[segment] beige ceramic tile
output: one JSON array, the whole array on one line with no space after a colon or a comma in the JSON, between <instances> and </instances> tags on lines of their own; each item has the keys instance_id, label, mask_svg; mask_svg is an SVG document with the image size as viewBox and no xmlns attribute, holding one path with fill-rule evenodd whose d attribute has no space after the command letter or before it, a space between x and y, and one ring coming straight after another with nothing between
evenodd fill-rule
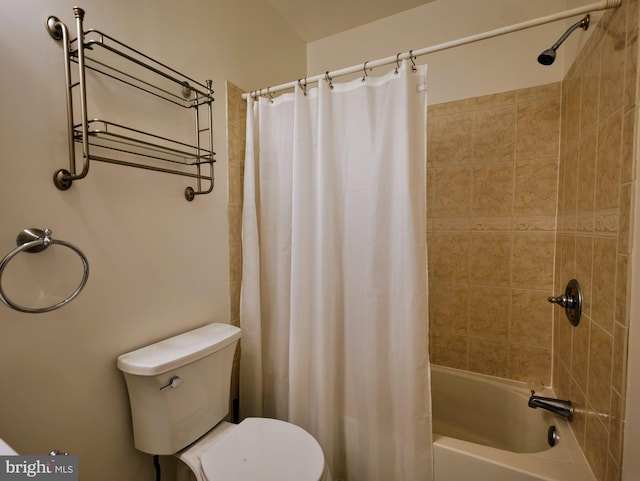
<instances>
[{"instance_id":1,"label":"beige ceramic tile","mask_svg":"<svg viewBox=\"0 0 640 481\"><path fill-rule=\"evenodd\" d=\"M616 481L620 481L622 478L622 472L620 466L617 465L614 459L610 453L608 458L607 467L606 480Z\"/></svg>"},{"instance_id":2,"label":"beige ceramic tile","mask_svg":"<svg viewBox=\"0 0 640 481\"><path fill-rule=\"evenodd\" d=\"M436 127L437 117L432 113L432 109L431 105L428 109L427 120L427 170L428 172L437 157L435 150L436 148Z\"/></svg>"},{"instance_id":3,"label":"beige ceramic tile","mask_svg":"<svg viewBox=\"0 0 640 481\"><path fill-rule=\"evenodd\" d=\"M616 390L618 394L624 397L626 394L627 361L628 343L628 330L626 327L616 323L615 328L613 352L612 386Z\"/></svg>"},{"instance_id":4,"label":"beige ceramic tile","mask_svg":"<svg viewBox=\"0 0 640 481\"><path fill-rule=\"evenodd\" d=\"M585 443L586 427L588 411L586 397L583 391L577 386L573 380L570 380L570 385L571 394L565 399L570 399L574 407L574 416L571 422L573 431L584 453L585 447Z\"/></svg>"},{"instance_id":5,"label":"beige ceramic tile","mask_svg":"<svg viewBox=\"0 0 640 481\"><path fill-rule=\"evenodd\" d=\"M615 111L622 107L624 88L625 60L626 56L626 13L623 7L612 12L611 19L607 26L605 35L602 44L603 54L601 58L601 83L599 113L600 119L606 118Z\"/></svg>"},{"instance_id":6,"label":"beige ceramic tile","mask_svg":"<svg viewBox=\"0 0 640 481\"><path fill-rule=\"evenodd\" d=\"M432 283L430 286L430 327L441 332L446 332L464 335L468 335L469 294L469 290L467 286L452 285L448 284Z\"/></svg>"},{"instance_id":7,"label":"beige ceramic tile","mask_svg":"<svg viewBox=\"0 0 640 481\"><path fill-rule=\"evenodd\" d=\"M471 198L472 172L470 167L446 167L448 168L433 169L434 179L434 193L433 210L435 216L444 217L469 216L471 209Z\"/></svg>"},{"instance_id":8,"label":"beige ceramic tile","mask_svg":"<svg viewBox=\"0 0 640 481\"><path fill-rule=\"evenodd\" d=\"M553 157L557 158L558 152L560 128L560 95L555 99L549 99L542 103L534 102L521 104L519 100L517 107L516 160L527 160Z\"/></svg>"},{"instance_id":9,"label":"beige ceramic tile","mask_svg":"<svg viewBox=\"0 0 640 481\"><path fill-rule=\"evenodd\" d=\"M546 101L556 101L560 99L562 84L558 82L521 89L517 90L517 101L519 104L531 102L536 102L543 103Z\"/></svg>"},{"instance_id":10,"label":"beige ceramic tile","mask_svg":"<svg viewBox=\"0 0 640 481\"><path fill-rule=\"evenodd\" d=\"M469 338L469 370L480 373L502 377L508 377L509 373L508 366L508 343L506 342L475 338Z\"/></svg>"},{"instance_id":11,"label":"beige ceramic tile","mask_svg":"<svg viewBox=\"0 0 640 481\"><path fill-rule=\"evenodd\" d=\"M443 103L435 105L429 107L429 112L433 115L438 117L447 115L456 114L464 112L471 112L473 109L474 100L472 98L466 99Z\"/></svg>"},{"instance_id":12,"label":"beige ceramic tile","mask_svg":"<svg viewBox=\"0 0 640 481\"><path fill-rule=\"evenodd\" d=\"M470 336L487 338L497 340L507 340L509 336L510 296L510 290L507 288L502 288L475 286L471 286L470 291L469 328L469 332Z\"/></svg>"},{"instance_id":13,"label":"beige ceramic tile","mask_svg":"<svg viewBox=\"0 0 640 481\"><path fill-rule=\"evenodd\" d=\"M230 282L230 320L233 325L239 326L239 322L240 316L239 312L240 302L240 296L241 282Z\"/></svg>"},{"instance_id":14,"label":"beige ceramic tile","mask_svg":"<svg viewBox=\"0 0 640 481\"><path fill-rule=\"evenodd\" d=\"M620 201L618 243L618 252L626 254L631 254L631 236L632 232L631 228L632 222L632 209L634 198L633 194L634 188L634 183L626 183L621 186Z\"/></svg>"},{"instance_id":15,"label":"beige ceramic tile","mask_svg":"<svg viewBox=\"0 0 640 481\"><path fill-rule=\"evenodd\" d=\"M616 207L612 209L599 210L594 212L593 229L594 234L600 237L607 237L616 239L618 237L619 227L619 211Z\"/></svg>"},{"instance_id":16,"label":"beige ceramic tile","mask_svg":"<svg viewBox=\"0 0 640 481\"><path fill-rule=\"evenodd\" d=\"M608 433L598 413L589 410L587 414L585 436L585 454L596 479L604 481L606 471L607 451L606 447L608 443Z\"/></svg>"},{"instance_id":17,"label":"beige ceramic tile","mask_svg":"<svg viewBox=\"0 0 640 481\"><path fill-rule=\"evenodd\" d=\"M560 167L564 181L563 190L563 204L561 207L563 213L568 214L577 212L578 184L578 177L577 173L579 168L579 150L577 147L569 150L566 155L565 162Z\"/></svg>"},{"instance_id":18,"label":"beige ceramic tile","mask_svg":"<svg viewBox=\"0 0 640 481\"><path fill-rule=\"evenodd\" d=\"M579 235L587 235L592 236L596 229L595 223L596 221L596 217L595 213L592 209L591 211L582 212L575 214L575 227L573 230Z\"/></svg>"},{"instance_id":19,"label":"beige ceramic tile","mask_svg":"<svg viewBox=\"0 0 640 481\"><path fill-rule=\"evenodd\" d=\"M511 261L511 251L512 239L510 234L502 233L477 233L473 232L471 236L470 257L470 280L472 284L491 286L502 286L506 287L510 285Z\"/></svg>"},{"instance_id":20,"label":"beige ceramic tile","mask_svg":"<svg viewBox=\"0 0 640 481\"><path fill-rule=\"evenodd\" d=\"M617 270L615 310L615 320L624 326L628 326L630 317L630 308L631 294L630 290L631 282L630 283L631 270L629 264L630 257L623 254L618 254L617 259Z\"/></svg>"},{"instance_id":21,"label":"beige ceramic tile","mask_svg":"<svg viewBox=\"0 0 640 481\"><path fill-rule=\"evenodd\" d=\"M573 339L571 355L571 371L573 378L579 387L586 393L588 385L589 351L590 334L591 330L590 327L591 323L586 316L582 319L578 326L572 326L564 315L560 315L558 322L562 323L564 330L569 331Z\"/></svg>"},{"instance_id":22,"label":"beige ceramic tile","mask_svg":"<svg viewBox=\"0 0 640 481\"><path fill-rule=\"evenodd\" d=\"M432 330L430 334L430 359L432 363L449 367L460 369L467 369L468 337L454 334L440 332Z\"/></svg>"},{"instance_id":23,"label":"beige ceramic tile","mask_svg":"<svg viewBox=\"0 0 640 481\"><path fill-rule=\"evenodd\" d=\"M235 243L230 243L229 248L230 270L230 282L240 282L242 278L242 246L240 242L233 242Z\"/></svg>"},{"instance_id":24,"label":"beige ceramic tile","mask_svg":"<svg viewBox=\"0 0 640 481\"><path fill-rule=\"evenodd\" d=\"M515 105L508 105L492 108L474 111L473 145L473 162L481 162L511 161L514 157L515 133Z\"/></svg>"},{"instance_id":25,"label":"beige ceramic tile","mask_svg":"<svg viewBox=\"0 0 640 481\"><path fill-rule=\"evenodd\" d=\"M590 405L599 413L608 415L610 410L610 396L612 377L611 373L613 354L613 337L608 333L601 329L596 323L592 323L591 328L589 346L589 362L588 389L587 394Z\"/></svg>"},{"instance_id":26,"label":"beige ceramic tile","mask_svg":"<svg viewBox=\"0 0 640 481\"><path fill-rule=\"evenodd\" d=\"M559 236L561 265L560 274L558 281L560 282L560 286L564 287L569 280L576 277L576 235L564 234Z\"/></svg>"},{"instance_id":27,"label":"beige ceramic tile","mask_svg":"<svg viewBox=\"0 0 640 481\"><path fill-rule=\"evenodd\" d=\"M470 219L467 217L462 217L444 218L436 217L432 219L432 229L436 231L467 232L470 230Z\"/></svg>"},{"instance_id":28,"label":"beige ceramic tile","mask_svg":"<svg viewBox=\"0 0 640 481\"><path fill-rule=\"evenodd\" d=\"M555 232L556 226L556 216L514 216L512 227L514 231L527 232Z\"/></svg>"},{"instance_id":29,"label":"beige ceramic tile","mask_svg":"<svg viewBox=\"0 0 640 481\"><path fill-rule=\"evenodd\" d=\"M242 223L242 206L237 204L228 206L229 234L229 243L236 243L241 241Z\"/></svg>"},{"instance_id":30,"label":"beige ceramic tile","mask_svg":"<svg viewBox=\"0 0 640 481\"><path fill-rule=\"evenodd\" d=\"M244 170L239 164L229 164L228 169L228 190L229 188L228 199L229 204L241 205L243 201L243 182Z\"/></svg>"},{"instance_id":31,"label":"beige ceramic tile","mask_svg":"<svg viewBox=\"0 0 640 481\"><path fill-rule=\"evenodd\" d=\"M636 109L632 109L624 115L623 122L622 144L621 153L621 182L623 183L635 180L636 176L636 157L634 153L636 150Z\"/></svg>"},{"instance_id":32,"label":"beige ceramic tile","mask_svg":"<svg viewBox=\"0 0 640 481\"><path fill-rule=\"evenodd\" d=\"M557 366L557 370L553 382L554 389L559 399L572 399L571 390L571 382L569 370L566 365L555 356L554 357L554 366Z\"/></svg>"},{"instance_id":33,"label":"beige ceramic tile","mask_svg":"<svg viewBox=\"0 0 640 481\"><path fill-rule=\"evenodd\" d=\"M551 381L550 377L551 369L551 350L537 347L511 343L509 353L509 378L521 381L538 381L544 385L549 385Z\"/></svg>"},{"instance_id":34,"label":"beige ceramic tile","mask_svg":"<svg viewBox=\"0 0 640 481\"><path fill-rule=\"evenodd\" d=\"M555 238L553 234L549 233L527 233L514 235L513 242L512 267L512 283L513 287L547 290L551 290L553 279L553 264L555 244Z\"/></svg>"},{"instance_id":35,"label":"beige ceramic tile","mask_svg":"<svg viewBox=\"0 0 640 481\"><path fill-rule=\"evenodd\" d=\"M567 147L575 146L579 142L580 128L580 113L582 90L582 85L580 77L574 79L566 80L563 92L566 105L562 105L565 109L565 120L563 124L564 129L563 134L563 145Z\"/></svg>"},{"instance_id":36,"label":"beige ceramic tile","mask_svg":"<svg viewBox=\"0 0 640 481\"><path fill-rule=\"evenodd\" d=\"M470 239L468 234L448 233L435 232L429 246L429 268L430 276L433 280L441 282L459 283L464 283L468 282L469 274L469 259Z\"/></svg>"},{"instance_id":37,"label":"beige ceramic tile","mask_svg":"<svg viewBox=\"0 0 640 481\"><path fill-rule=\"evenodd\" d=\"M609 427L609 451L616 465L621 465L622 457L623 436L624 406L624 399L620 397L617 393L613 392L611 399L611 405Z\"/></svg>"},{"instance_id":38,"label":"beige ceramic tile","mask_svg":"<svg viewBox=\"0 0 640 481\"><path fill-rule=\"evenodd\" d=\"M228 146L228 157L230 163L242 163L244 158L246 119L246 101L241 98L243 90L233 84L233 83L226 81L227 95L227 124Z\"/></svg>"},{"instance_id":39,"label":"beige ceramic tile","mask_svg":"<svg viewBox=\"0 0 640 481\"><path fill-rule=\"evenodd\" d=\"M516 101L516 91L509 91L500 93L487 95L474 98L474 105L473 103L474 110L478 110L482 109L500 107L507 105L515 105Z\"/></svg>"},{"instance_id":40,"label":"beige ceramic tile","mask_svg":"<svg viewBox=\"0 0 640 481\"><path fill-rule=\"evenodd\" d=\"M637 103L636 94L636 89L638 65L638 30L639 26L637 18L639 18L638 7L640 2L633 0L626 3L628 10L627 15L626 38L625 80L625 87L623 97L623 108L626 113Z\"/></svg>"},{"instance_id":41,"label":"beige ceramic tile","mask_svg":"<svg viewBox=\"0 0 640 481\"><path fill-rule=\"evenodd\" d=\"M580 121L580 127L581 137L584 138L596 127L598 119L598 103L600 88L600 50L598 45L594 50L590 51L585 60L585 64L584 75L582 79L582 93L580 110L581 114Z\"/></svg>"},{"instance_id":42,"label":"beige ceramic tile","mask_svg":"<svg viewBox=\"0 0 640 481\"><path fill-rule=\"evenodd\" d=\"M427 168L426 183L427 181L426 192L427 216L428 220L434 215L435 193L435 177L434 168L428 163Z\"/></svg>"},{"instance_id":43,"label":"beige ceramic tile","mask_svg":"<svg viewBox=\"0 0 640 481\"><path fill-rule=\"evenodd\" d=\"M592 297L593 301L591 311L592 315L592 319L608 332L613 334L613 328L615 297L616 268L617 266L616 244L616 239L594 238Z\"/></svg>"},{"instance_id":44,"label":"beige ceramic tile","mask_svg":"<svg viewBox=\"0 0 640 481\"><path fill-rule=\"evenodd\" d=\"M472 214L475 216L493 216L497 217L512 214L513 206L513 179L514 171L513 164L509 163L502 163L500 164L486 164L479 166L473 167L473 185Z\"/></svg>"},{"instance_id":45,"label":"beige ceramic tile","mask_svg":"<svg viewBox=\"0 0 640 481\"><path fill-rule=\"evenodd\" d=\"M553 306L546 301L550 292L530 290L513 289L511 297L511 319L510 338L511 342L540 347L548 349L551 347L552 333L552 324Z\"/></svg>"},{"instance_id":46,"label":"beige ceramic tile","mask_svg":"<svg viewBox=\"0 0 640 481\"><path fill-rule=\"evenodd\" d=\"M557 159L552 158L544 160L516 162L514 196L514 215L554 215L556 211L558 172Z\"/></svg>"},{"instance_id":47,"label":"beige ceramic tile","mask_svg":"<svg viewBox=\"0 0 640 481\"><path fill-rule=\"evenodd\" d=\"M577 179L577 191L576 198L577 204L576 208L578 212L592 211L594 210L597 149L597 137L593 136L588 136L580 142L579 152L578 169L572 173Z\"/></svg>"},{"instance_id":48,"label":"beige ceramic tile","mask_svg":"<svg viewBox=\"0 0 640 481\"><path fill-rule=\"evenodd\" d=\"M595 209L605 209L618 207L620 185L621 163L621 148L622 116L621 109L600 125L598 135L598 152L596 176L596 182Z\"/></svg>"},{"instance_id":49,"label":"beige ceramic tile","mask_svg":"<svg viewBox=\"0 0 640 481\"><path fill-rule=\"evenodd\" d=\"M483 232L500 231L507 232L512 230L512 217L480 217L474 216L471 220L470 229L476 231L485 231Z\"/></svg>"},{"instance_id":50,"label":"beige ceramic tile","mask_svg":"<svg viewBox=\"0 0 640 481\"><path fill-rule=\"evenodd\" d=\"M570 324L567 320L566 317L559 307L554 306L553 310L554 320L554 348L561 361L569 368L572 368L573 344L573 340L574 334Z\"/></svg>"},{"instance_id":51,"label":"beige ceramic tile","mask_svg":"<svg viewBox=\"0 0 640 481\"><path fill-rule=\"evenodd\" d=\"M576 236L576 243L575 277L578 281L582 290L583 300L583 314L591 316L592 296L592 292L593 254L593 237L589 236Z\"/></svg>"},{"instance_id":52,"label":"beige ceramic tile","mask_svg":"<svg viewBox=\"0 0 640 481\"><path fill-rule=\"evenodd\" d=\"M471 162L472 156L472 136L473 112L465 112L463 113L437 117L435 131L435 143L432 155L432 161L438 163L445 163L448 165L467 163Z\"/></svg>"}]
</instances>

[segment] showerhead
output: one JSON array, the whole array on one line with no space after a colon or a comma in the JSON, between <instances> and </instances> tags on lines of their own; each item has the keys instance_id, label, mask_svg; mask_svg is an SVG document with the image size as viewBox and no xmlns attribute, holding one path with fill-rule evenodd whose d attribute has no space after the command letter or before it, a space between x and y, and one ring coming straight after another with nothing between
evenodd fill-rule
<instances>
[{"instance_id":1,"label":"showerhead","mask_svg":"<svg viewBox=\"0 0 640 481\"><path fill-rule=\"evenodd\" d=\"M555 60L556 56L556 52L554 49L550 48L541 53L538 57L537 59L540 64L545 65L551 65Z\"/></svg>"},{"instance_id":2,"label":"showerhead","mask_svg":"<svg viewBox=\"0 0 640 481\"><path fill-rule=\"evenodd\" d=\"M576 28L581 28L586 31L588 28L590 21L590 15L587 14L582 20L576 23L569 28L552 47L542 52L538 57L538 62L543 65L551 65L555 61L556 55L556 51L560 46Z\"/></svg>"}]
</instances>

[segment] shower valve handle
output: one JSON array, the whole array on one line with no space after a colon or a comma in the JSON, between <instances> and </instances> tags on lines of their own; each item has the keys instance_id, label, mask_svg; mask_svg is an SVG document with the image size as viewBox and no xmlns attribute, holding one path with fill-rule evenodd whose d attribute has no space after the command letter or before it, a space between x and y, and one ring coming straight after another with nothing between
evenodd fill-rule
<instances>
[{"instance_id":1,"label":"shower valve handle","mask_svg":"<svg viewBox=\"0 0 640 481\"><path fill-rule=\"evenodd\" d=\"M554 297L550 297L548 298L548 302L553 303L555 303L565 308L572 308L574 307L576 303L576 299L573 297L569 297L565 295L560 295L562 296Z\"/></svg>"},{"instance_id":2,"label":"shower valve handle","mask_svg":"<svg viewBox=\"0 0 640 481\"><path fill-rule=\"evenodd\" d=\"M564 294L554 297L548 297L548 302L557 304L564 308L568 319L573 326L577 326L579 323L582 311L582 307L583 299L581 290L578 281L575 279L571 279L567 285Z\"/></svg>"}]
</instances>

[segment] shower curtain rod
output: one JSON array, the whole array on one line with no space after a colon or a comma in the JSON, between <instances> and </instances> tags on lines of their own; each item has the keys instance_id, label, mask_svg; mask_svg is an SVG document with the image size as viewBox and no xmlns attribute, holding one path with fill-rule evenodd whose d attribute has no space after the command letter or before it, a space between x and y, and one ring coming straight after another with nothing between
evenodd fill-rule
<instances>
[{"instance_id":1,"label":"shower curtain rod","mask_svg":"<svg viewBox=\"0 0 640 481\"><path fill-rule=\"evenodd\" d=\"M242 94L242 98L246 100L249 96L256 97L264 95L270 95L276 92L293 88L304 81L304 85L322 80L331 80L337 77L355 73L374 68L398 62L402 60L415 58L424 55L483 40L522 30L591 12L615 8L621 6L622 0L602 0L598 2L531 20L496 29L428 47L403 53L353 66L298 80Z\"/></svg>"}]
</instances>

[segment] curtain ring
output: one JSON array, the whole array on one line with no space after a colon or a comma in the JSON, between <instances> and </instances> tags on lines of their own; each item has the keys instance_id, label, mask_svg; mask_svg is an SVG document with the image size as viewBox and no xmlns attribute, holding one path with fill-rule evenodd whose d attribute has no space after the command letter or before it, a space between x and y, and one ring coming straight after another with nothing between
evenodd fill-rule
<instances>
[{"instance_id":1,"label":"curtain ring","mask_svg":"<svg viewBox=\"0 0 640 481\"><path fill-rule=\"evenodd\" d=\"M412 71L415 73L417 70L416 65L414 60L415 58L412 53L414 51L412 50L409 51L410 58L412 65Z\"/></svg>"},{"instance_id":2,"label":"curtain ring","mask_svg":"<svg viewBox=\"0 0 640 481\"><path fill-rule=\"evenodd\" d=\"M298 79L298 85L303 92L306 97L307 95L307 89L306 91L307 85L307 80L308 79L304 78L304 86L302 83L302 79Z\"/></svg>"},{"instance_id":3,"label":"curtain ring","mask_svg":"<svg viewBox=\"0 0 640 481\"><path fill-rule=\"evenodd\" d=\"M333 89L332 80L330 76L329 75L329 71L326 71L325 76L325 81L327 81L330 89Z\"/></svg>"},{"instance_id":4,"label":"curtain ring","mask_svg":"<svg viewBox=\"0 0 640 481\"><path fill-rule=\"evenodd\" d=\"M400 67L399 58L399 57L401 54L401 52L399 52L396 56L396 65L395 74L396 74L400 73L398 71Z\"/></svg>"},{"instance_id":5,"label":"curtain ring","mask_svg":"<svg viewBox=\"0 0 640 481\"><path fill-rule=\"evenodd\" d=\"M267 96L268 96L271 103L275 102L274 101L274 98L272 93L270 91L270 87L267 87Z\"/></svg>"},{"instance_id":6,"label":"curtain ring","mask_svg":"<svg viewBox=\"0 0 640 481\"><path fill-rule=\"evenodd\" d=\"M363 65L363 73L362 82L365 82L366 78L368 75L366 71L366 66L368 62L369 61L365 61Z\"/></svg>"}]
</instances>

